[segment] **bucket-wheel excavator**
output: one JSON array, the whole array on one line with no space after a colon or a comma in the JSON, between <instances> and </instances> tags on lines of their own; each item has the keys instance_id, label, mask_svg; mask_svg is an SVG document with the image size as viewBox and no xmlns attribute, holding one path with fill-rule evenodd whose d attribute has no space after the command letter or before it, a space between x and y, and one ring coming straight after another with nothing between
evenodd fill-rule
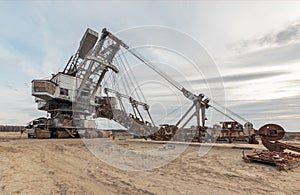
<instances>
[{"instance_id":1,"label":"bucket-wheel excavator","mask_svg":"<svg viewBox=\"0 0 300 195\"><path fill-rule=\"evenodd\" d=\"M115 121L132 132L141 136L147 139L150 138L154 140L170 140L179 138L176 134L183 134L187 137L186 141L190 141L195 140L200 142L215 139L231 142L239 139L252 143L257 143L255 137L257 132L251 123L237 114L219 104L202 93L196 94L191 92L165 73L139 53L138 51L130 47L114 35L104 28L99 38L97 32L87 29L80 43L78 50L70 59L62 72L53 75L51 79L47 80L32 80L32 94L35 98L39 110L47 111L48 115L47 119L37 123L38 125L31 125L31 136L39 138L62 137L77 137L95 129L95 122L94 118L104 118ZM191 102L191 106L181 117L176 124L164 124L156 126L150 113L150 109L140 88L134 91L130 90L136 81L132 72L129 77L119 76L122 72L130 72L130 61L124 55L120 54L122 50L128 53L134 58L154 71L168 82L172 86L178 90ZM210 108L216 110L231 120L230 122L224 122L221 127L217 125L216 128L207 127L205 123L207 119L206 110ZM115 85L117 79L124 81L122 87L126 93L121 93ZM133 113L130 113L124 104L124 102L130 105ZM195 119L195 125L191 128L185 128L190 123ZM244 126L235 119L237 118L246 122ZM219 109L220 107L226 109L226 113Z\"/></svg>"},{"instance_id":2,"label":"bucket-wheel excavator","mask_svg":"<svg viewBox=\"0 0 300 195\"><path fill-rule=\"evenodd\" d=\"M246 162L262 162L276 165L280 170L289 168L300 163L300 148L277 141L284 137L285 131L281 126L274 124L268 124L263 126L257 131L250 122L202 93L196 94L192 93L157 67L134 49L130 47L104 28L99 39L97 32L87 29L80 43L78 50L69 60L63 71L53 75L50 80L32 80L32 94L35 98L39 110L47 111L47 117L41 117L30 122L27 126L28 138L46 138L89 137L97 137L102 133L96 130L95 118L104 118L118 123L131 132L147 139L168 141L176 140L206 142L215 141L226 141L230 143L239 140L254 144L259 142L254 137L259 135L263 144L268 150L242 156ZM190 101L191 105L175 124L163 124L156 126L150 113L150 109L140 87L136 90L132 90L137 81L130 67L130 61L123 55L124 51L128 53L137 60L151 69L163 78L172 86L178 90ZM213 109L231 120L208 128L205 123L207 119L206 114L206 109ZM123 86L118 86L117 79L123 82ZM194 125L190 128L185 127L192 123L195 118ZM127 77L119 73L130 73ZM237 121L245 121L244 125ZM121 87L125 93L120 92ZM284 150L293 151L288 153Z\"/></svg>"}]
</instances>

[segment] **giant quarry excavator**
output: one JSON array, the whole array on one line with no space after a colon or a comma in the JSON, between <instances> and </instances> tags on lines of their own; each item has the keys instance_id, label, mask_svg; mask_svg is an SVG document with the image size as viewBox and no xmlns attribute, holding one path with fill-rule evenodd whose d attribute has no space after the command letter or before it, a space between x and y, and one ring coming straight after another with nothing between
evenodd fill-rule
<instances>
[{"instance_id":1,"label":"giant quarry excavator","mask_svg":"<svg viewBox=\"0 0 300 195\"><path fill-rule=\"evenodd\" d=\"M145 138L150 138L153 140L176 140L205 142L215 140L231 142L237 140L245 141L249 143L258 143L255 137L258 133L253 127L252 123L227 108L226 113L217 108L218 103L210 99L204 93L194 94L177 82L140 54L104 28L99 38L98 33L90 29L87 29L80 43L78 50L69 60L63 71L53 75L51 79L47 80L32 80L32 94L35 98L39 110L43 110L48 113L48 117L44 117L34 120L27 126L30 137L43 138L56 138L79 137L85 135L91 130L95 130L95 118L104 118L115 121L133 133L137 134ZM130 88L136 81L133 73L128 77L118 76L123 72L130 72L130 60L123 55L124 51L128 53L133 58L151 69L163 78L172 86L178 90L191 102L191 106L178 120L177 124L164 124L156 126L151 115L149 106L144 100L141 88L131 93ZM205 123L207 119L206 114L206 109L213 109L227 117L231 121L223 122L221 126L207 127ZM123 90L127 93L121 93L115 83L116 78L124 82ZM196 123L190 128L186 126L194 121ZM124 106L124 102L130 105L130 110ZM238 120L242 120L246 124L241 124Z\"/></svg>"},{"instance_id":2,"label":"giant quarry excavator","mask_svg":"<svg viewBox=\"0 0 300 195\"><path fill-rule=\"evenodd\" d=\"M131 132L147 139L168 141L172 140L205 142L226 141L230 143L234 141L243 141L252 144L259 143L255 138L259 135L263 144L268 150L264 151L256 151L252 154L243 154L243 159L247 162L261 162L276 165L279 170L290 168L300 164L300 148L278 141L284 136L285 132L281 126L274 124L266 124L258 130L254 129L252 123L203 94L194 94L173 79L135 50L127 45L113 34L103 29L99 39L97 32L87 29L80 43L78 50L69 60L63 71L52 75L50 80L32 80L32 92L39 109L47 112L47 117L41 117L32 121L25 127L29 138L62 138L89 137L93 134L100 136L100 131L96 131L95 119L100 118L117 122ZM131 89L135 86L139 86L130 66L131 60L124 54L125 52L138 61L153 70L190 101L191 105L175 124L163 124L156 126L150 112L150 106L146 103L141 87L136 87L136 91ZM212 127L206 126L206 109L213 109L231 120ZM245 122L244 126L237 120ZM293 152L283 152L287 149ZM124 76L125 71L129 76ZM186 127L191 124L190 128Z\"/></svg>"}]
</instances>

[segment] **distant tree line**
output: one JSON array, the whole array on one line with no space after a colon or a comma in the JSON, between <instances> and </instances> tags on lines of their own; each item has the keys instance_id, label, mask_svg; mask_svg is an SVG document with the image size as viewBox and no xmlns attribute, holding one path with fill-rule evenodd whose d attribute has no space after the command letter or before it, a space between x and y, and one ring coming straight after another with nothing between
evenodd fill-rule
<instances>
[{"instance_id":1,"label":"distant tree line","mask_svg":"<svg viewBox=\"0 0 300 195\"><path fill-rule=\"evenodd\" d=\"M5 125L0 125L0 132L17 132L22 131L20 130L24 128L24 126L19 126Z\"/></svg>"}]
</instances>

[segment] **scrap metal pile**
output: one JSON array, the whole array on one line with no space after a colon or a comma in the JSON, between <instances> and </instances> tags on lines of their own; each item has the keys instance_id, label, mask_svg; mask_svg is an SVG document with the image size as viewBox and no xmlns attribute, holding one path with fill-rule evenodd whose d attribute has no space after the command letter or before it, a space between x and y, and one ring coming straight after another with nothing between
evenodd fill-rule
<instances>
[{"instance_id":1,"label":"scrap metal pile","mask_svg":"<svg viewBox=\"0 0 300 195\"><path fill-rule=\"evenodd\" d=\"M258 132L261 138L263 145L269 150L256 151L252 154L245 155L243 151L243 158L245 162L256 162L268 164L276 166L278 170L288 170L296 167L300 165L300 148L298 147L283 143L278 141L284 137L285 133L284 129L280 126L275 124L268 124L261 127ZM293 152L283 152L287 149Z\"/></svg>"}]
</instances>

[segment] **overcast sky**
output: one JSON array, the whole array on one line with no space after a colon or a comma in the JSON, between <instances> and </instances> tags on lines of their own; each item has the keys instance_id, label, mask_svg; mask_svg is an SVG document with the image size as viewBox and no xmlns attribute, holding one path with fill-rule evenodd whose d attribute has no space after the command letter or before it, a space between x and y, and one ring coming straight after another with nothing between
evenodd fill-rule
<instances>
[{"instance_id":1,"label":"overcast sky","mask_svg":"<svg viewBox=\"0 0 300 195\"><path fill-rule=\"evenodd\" d=\"M218 69L224 81L227 106L253 123L256 128L266 123L279 123L287 130L292 131L299 130L300 108L300 2L295 1L285 2L276 1L254 2L221 1L209 2L201 1L184 2L178 1L170 3L157 1L153 2L99 1L77 1L73 2L69 1L26 1L0 1L0 61L1 65L0 88L0 123L21 125L39 116L45 116L44 112L37 111L30 87L32 79L40 79L49 77L53 73L62 70L70 56L76 51L79 42L84 32L87 27L100 31L104 26L112 32L117 32L130 28L146 25L161 25L186 33L201 44L215 61ZM201 78L191 77L188 81L196 91L201 90ZM211 83L219 81L214 78L207 78ZM151 36L144 38L151 40Z\"/></svg>"}]
</instances>

